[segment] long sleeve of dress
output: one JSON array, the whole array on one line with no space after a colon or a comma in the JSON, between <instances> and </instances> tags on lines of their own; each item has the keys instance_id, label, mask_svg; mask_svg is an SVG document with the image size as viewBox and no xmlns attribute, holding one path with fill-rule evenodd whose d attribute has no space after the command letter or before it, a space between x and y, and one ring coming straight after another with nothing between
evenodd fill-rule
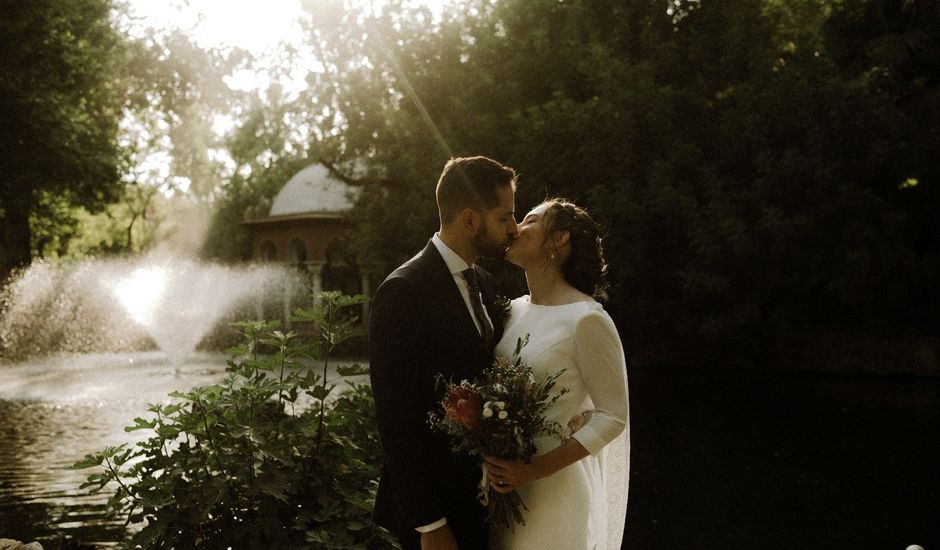
<instances>
[{"instance_id":1,"label":"long sleeve of dress","mask_svg":"<svg viewBox=\"0 0 940 550\"><path fill-rule=\"evenodd\" d=\"M627 424L629 412L625 356L617 330L609 316L601 311L592 311L579 319L574 329L573 337L575 356L580 373L594 406L594 410L590 420L573 435L593 456L622 432Z\"/></svg>"}]
</instances>

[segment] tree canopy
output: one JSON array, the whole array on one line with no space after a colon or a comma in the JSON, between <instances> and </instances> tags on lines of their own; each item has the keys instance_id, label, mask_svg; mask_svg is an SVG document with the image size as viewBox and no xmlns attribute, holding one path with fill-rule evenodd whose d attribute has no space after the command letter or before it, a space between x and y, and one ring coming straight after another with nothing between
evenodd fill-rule
<instances>
[{"instance_id":1,"label":"tree canopy","mask_svg":"<svg viewBox=\"0 0 940 550\"><path fill-rule=\"evenodd\" d=\"M312 133L309 155L341 170L364 160L369 168L357 174L364 188L356 212L360 258L382 276L416 251L436 227L432 185L448 156L486 154L514 166L522 174L518 205L522 211L548 195L564 195L592 209L605 226L612 281L608 306L632 342L649 350L681 343L696 354L720 350L730 342L762 342L772 332L827 325L866 330L900 329L936 330L938 255L937 188L940 171L940 9L937 2L748 0L685 2L523 1L463 2L434 26L427 11L398 9L313 13L309 34L319 44L324 70L310 77L310 89L297 103L323 131Z\"/></svg>"}]
</instances>

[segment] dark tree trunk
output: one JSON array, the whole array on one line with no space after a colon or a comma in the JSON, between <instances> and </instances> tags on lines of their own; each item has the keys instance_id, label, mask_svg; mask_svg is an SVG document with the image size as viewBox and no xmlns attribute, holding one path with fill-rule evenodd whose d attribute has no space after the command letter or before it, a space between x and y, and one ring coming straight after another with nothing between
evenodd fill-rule
<instances>
[{"instance_id":1,"label":"dark tree trunk","mask_svg":"<svg viewBox=\"0 0 940 550\"><path fill-rule=\"evenodd\" d=\"M29 264L31 260L31 252L30 243L31 235L29 223L29 209L19 205L4 206L3 212L0 216L0 281L5 280L13 270Z\"/></svg>"}]
</instances>

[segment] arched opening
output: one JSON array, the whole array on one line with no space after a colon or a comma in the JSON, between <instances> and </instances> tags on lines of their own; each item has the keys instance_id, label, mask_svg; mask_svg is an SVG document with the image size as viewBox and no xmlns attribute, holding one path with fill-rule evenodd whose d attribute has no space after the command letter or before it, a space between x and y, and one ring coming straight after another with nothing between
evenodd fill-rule
<instances>
[{"instance_id":1,"label":"arched opening","mask_svg":"<svg viewBox=\"0 0 940 550\"><path fill-rule=\"evenodd\" d=\"M330 241L325 251L326 263L321 270L323 290L337 290L349 295L354 295L362 292L362 283L360 272L350 240L346 238L337 238Z\"/></svg>"},{"instance_id":2,"label":"arched opening","mask_svg":"<svg viewBox=\"0 0 940 550\"><path fill-rule=\"evenodd\" d=\"M276 247L271 241L267 240L261 244L260 249L259 260L266 262L271 262L276 261Z\"/></svg>"},{"instance_id":3,"label":"arched opening","mask_svg":"<svg viewBox=\"0 0 940 550\"><path fill-rule=\"evenodd\" d=\"M308 258L308 250L305 242L299 238L295 238L290 241L290 253L291 262L295 264L302 265L306 263Z\"/></svg>"}]
</instances>

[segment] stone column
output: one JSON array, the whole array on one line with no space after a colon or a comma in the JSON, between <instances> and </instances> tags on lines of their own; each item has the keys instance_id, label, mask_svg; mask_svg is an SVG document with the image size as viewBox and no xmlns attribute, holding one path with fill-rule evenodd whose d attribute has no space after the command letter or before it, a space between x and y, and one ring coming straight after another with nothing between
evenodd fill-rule
<instances>
[{"instance_id":1,"label":"stone column","mask_svg":"<svg viewBox=\"0 0 940 550\"><path fill-rule=\"evenodd\" d=\"M312 295L315 296L323 290L322 279L322 270L326 262L311 262L307 265L310 278ZM313 303L321 303L318 299Z\"/></svg>"},{"instance_id":2,"label":"stone column","mask_svg":"<svg viewBox=\"0 0 940 550\"><path fill-rule=\"evenodd\" d=\"M369 298L371 297L371 281L368 269L361 269L361 294ZM362 305L361 320L363 328L368 328L369 322L370 303L368 301Z\"/></svg>"},{"instance_id":3,"label":"stone column","mask_svg":"<svg viewBox=\"0 0 940 550\"><path fill-rule=\"evenodd\" d=\"M291 323L290 319L292 308L293 295L295 290L294 285L294 276L289 276L285 278L284 285L282 305L283 308L282 313L282 320L287 331L291 328Z\"/></svg>"}]
</instances>

